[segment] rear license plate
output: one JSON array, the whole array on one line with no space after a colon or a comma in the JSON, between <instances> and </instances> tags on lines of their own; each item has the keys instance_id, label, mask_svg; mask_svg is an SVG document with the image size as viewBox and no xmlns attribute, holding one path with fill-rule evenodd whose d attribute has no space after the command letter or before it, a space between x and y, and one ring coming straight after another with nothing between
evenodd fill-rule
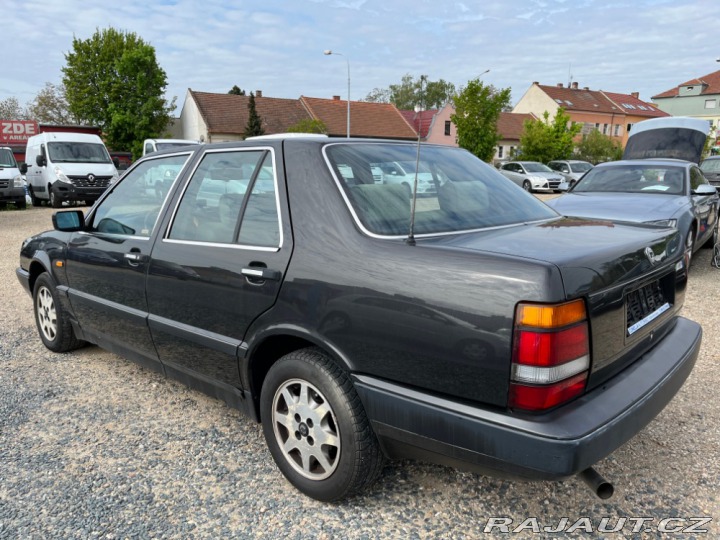
<instances>
[{"instance_id":1,"label":"rear license plate","mask_svg":"<svg viewBox=\"0 0 720 540\"><path fill-rule=\"evenodd\" d=\"M670 309L671 305L666 299L659 282L656 281L629 293L626 298L627 320L627 336L632 335L645 326L660 316L661 314Z\"/></svg>"}]
</instances>

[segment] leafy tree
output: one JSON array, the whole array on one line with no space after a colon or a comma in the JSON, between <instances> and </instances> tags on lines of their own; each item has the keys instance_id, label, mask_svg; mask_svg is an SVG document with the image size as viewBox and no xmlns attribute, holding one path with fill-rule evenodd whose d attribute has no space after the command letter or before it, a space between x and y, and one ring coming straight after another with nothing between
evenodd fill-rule
<instances>
[{"instance_id":1,"label":"leafy tree","mask_svg":"<svg viewBox=\"0 0 720 540\"><path fill-rule=\"evenodd\" d=\"M327 128L325 124L321 120L317 119L303 119L287 129L288 132L303 133L308 133L327 134Z\"/></svg>"},{"instance_id":2,"label":"leafy tree","mask_svg":"<svg viewBox=\"0 0 720 540\"><path fill-rule=\"evenodd\" d=\"M587 134L583 136L576 149L576 158L584 160L596 164L602 162L618 160L622 158L622 149L621 144L617 141L595 129L594 129Z\"/></svg>"},{"instance_id":3,"label":"leafy tree","mask_svg":"<svg viewBox=\"0 0 720 540\"><path fill-rule=\"evenodd\" d=\"M143 139L160 137L168 125L171 113L175 108L175 98L170 104L165 100L164 93L167 83L166 73L157 63L154 47L147 44L134 33L124 33L112 28L97 30L91 38L84 40L73 38L73 50L65 55L67 65L62 69L65 92L70 112L77 118L100 127L109 147L116 149L131 149L135 156L140 155Z\"/></svg>"},{"instance_id":4,"label":"leafy tree","mask_svg":"<svg viewBox=\"0 0 720 540\"><path fill-rule=\"evenodd\" d=\"M558 159L568 159L573 156L574 138L582 129L581 124L571 124L570 117L563 108L559 108L551 122L549 118L549 112L545 112L542 119L525 121L523 132L520 138L520 148L517 159L546 163L551 160Z\"/></svg>"},{"instance_id":5,"label":"leafy tree","mask_svg":"<svg viewBox=\"0 0 720 540\"><path fill-rule=\"evenodd\" d=\"M427 75L422 75L416 79L408 73L402 77L400 84L392 84L386 89L375 88L366 96L365 100L371 102L393 103L400 110L412 110L417 105L422 105L425 109L438 108L451 101L455 91L454 85L441 79L437 81L429 81Z\"/></svg>"},{"instance_id":6,"label":"leafy tree","mask_svg":"<svg viewBox=\"0 0 720 540\"><path fill-rule=\"evenodd\" d=\"M245 90L240 89L237 85L234 85L228 93L234 95L245 96L246 94Z\"/></svg>"},{"instance_id":7,"label":"leafy tree","mask_svg":"<svg viewBox=\"0 0 720 540\"><path fill-rule=\"evenodd\" d=\"M244 133L244 137L263 135L265 132L262 126L262 121L256 110L256 106L254 93L251 91L248 106L248 112L249 110L248 121Z\"/></svg>"},{"instance_id":8,"label":"leafy tree","mask_svg":"<svg viewBox=\"0 0 720 540\"><path fill-rule=\"evenodd\" d=\"M56 85L47 81L45 87L39 91L33 100L28 106L28 114L35 120L42 123L61 124L76 124L80 123L80 119L76 117L70 112L68 103L65 94L65 88L61 85Z\"/></svg>"},{"instance_id":9,"label":"leafy tree","mask_svg":"<svg viewBox=\"0 0 720 540\"><path fill-rule=\"evenodd\" d=\"M15 97L10 97L0 101L0 119L15 120L23 120L30 119L27 110L23 108Z\"/></svg>"},{"instance_id":10,"label":"leafy tree","mask_svg":"<svg viewBox=\"0 0 720 540\"><path fill-rule=\"evenodd\" d=\"M485 85L477 78L468 82L467 86L454 98L455 112L450 118L457 128L457 141L459 146L469 151L481 159L489 162L493 158L496 146L501 137L497 130L497 123L500 113L510 105L511 88L497 90L491 85Z\"/></svg>"}]
</instances>

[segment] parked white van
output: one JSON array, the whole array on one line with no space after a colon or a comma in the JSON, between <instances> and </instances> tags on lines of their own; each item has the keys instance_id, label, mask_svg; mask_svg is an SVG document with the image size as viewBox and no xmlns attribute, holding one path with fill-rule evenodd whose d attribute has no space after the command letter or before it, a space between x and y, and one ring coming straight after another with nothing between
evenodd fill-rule
<instances>
[{"instance_id":1,"label":"parked white van","mask_svg":"<svg viewBox=\"0 0 720 540\"><path fill-rule=\"evenodd\" d=\"M46 132L29 138L26 151L26 174L29 192L33 205L39 205L42 201L46 201L55 208L61 207L63 201L83 201L87 204L92 204L105 190L110 185L118 179L118 173L104 144L98 135L63 132Z\"/></svg>"},{"instance_id":2,"label":"parked white van","mask_svg":"<svg viewBox=\"0 0 720 540\"><path fill-rule=\"evenodd\" d=\"M26 208L25 189L25 182L17 165L11 147L0 147L0 207L5 206L7 202L14 203L17 208Z\"/></svg>"}]
</instances>

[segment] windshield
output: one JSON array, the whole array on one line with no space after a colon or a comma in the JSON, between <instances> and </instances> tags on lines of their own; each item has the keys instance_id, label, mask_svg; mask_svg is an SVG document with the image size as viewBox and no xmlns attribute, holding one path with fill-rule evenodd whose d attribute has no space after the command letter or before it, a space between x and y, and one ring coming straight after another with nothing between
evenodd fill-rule
<instances>
[{"instance_id":1,"label":"windshield","mask_svg":"<svg viewBox=\"0 0 720 540\"><path fill-rule=\"evenodd\" d=\"M550 168L545 165L541 163L529 162L523 162L522 164L527 172L554 172Z\"/></svg>"},{"instance_id":2,"label":"windshield","mask_svg":"<svg viewBox=\"0 0 720 540\"><path fill-rule=\"evenodd\" d=\"M183 142L162 142L155 143L158 151L162 150L166 150L179 147L184 147L195 143L191 142L187 142L183 141Z\"/></svg>"},{"instance_id":3,"label":"windshield","mask_svg":"<svg viewBox=\"0 0 720 540\"><path fill-rule=\"evenodd\" d=\"M572 193L585 192L614 192L637 193L662 193L676 195L685 193L685 169L678 167L671 167L635 165L623 165L610 167L596 167L589 172L574 186Z\"/></svg>"},{"instance_id":4,"label":"windshield","mask_svg":"<svg viewBox=\"0 0 720 540\"><path fill-rule=\"evenodd\" d=\"M508 180L494 169L465 150L449 147L421 146L419 171L426 171L429 178L424 181L433 185L427 190L419 181L415 221L415 235L464 231L557 218L556 213L537 199ZM411 199L411 187L376 173L377 164L415 162L418 148L414 145L382 143L352 144L340 144L327 145L326 155L356 216L367 231L384 236L400 236L409 234Z\"/></svg>"},{"instance_id":5,"label":"windshield","mask_svg":"<svg viewBox=\"0 0 720 540\"><path fill-rule=\"evenodd\" d=\"M705 172L716 173L720 173L720 158L718 159L708 159L702 162L700 166L702 171Z\"/></svg>"},{"instance_id":6,"label":"windshield","mask_svg":"<svg viewBox=\"0 0 720 540\"><path fill-rule=\"evenodd\" d=\"M593 166L589 163L579 162L581 163L571 163L570 165L573 172L586 172L593 168Z\"/></svg>"},{"instance_id":7,"label":"windshield","mask_svg":"<svg viewBox=\"0 0 720 540\"><path fill-rule=\"evenodd\" d=\"M54 163L112 163L104 144L63 141L65 142L52 142L48 143L48 149L50 161Z\"/></svg>"},{"instance_id":8,"label":"windshield","mask_svg":"<svg viewBox=\"0 0 720 540\"><path fill-rule=\"evenodd\" d=\"M0 168L13 168L17 167L13 154L11 150L7 148L0 148Z\"/></svg>"}]
</instances>

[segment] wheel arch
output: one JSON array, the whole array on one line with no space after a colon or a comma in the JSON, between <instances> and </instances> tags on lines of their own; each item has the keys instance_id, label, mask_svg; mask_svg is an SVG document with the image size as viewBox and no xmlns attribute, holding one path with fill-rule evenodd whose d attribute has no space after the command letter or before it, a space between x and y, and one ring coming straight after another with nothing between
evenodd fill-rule
<instances>
[{"instance_id":1,"label":"wheel arch","mask_svg":"<svg viewBox=\"0 0 720 540\"><path fill-rule=\"evenodd\" d=\"M31 294L34 289L36 280L41 274L46 272L54 283L57 284L57 281L51 270L49 259L44 253L39 253L40 258L32 260L30 264L28 273L29 275L29 287Z\"/></svg>"}]
</instances>

